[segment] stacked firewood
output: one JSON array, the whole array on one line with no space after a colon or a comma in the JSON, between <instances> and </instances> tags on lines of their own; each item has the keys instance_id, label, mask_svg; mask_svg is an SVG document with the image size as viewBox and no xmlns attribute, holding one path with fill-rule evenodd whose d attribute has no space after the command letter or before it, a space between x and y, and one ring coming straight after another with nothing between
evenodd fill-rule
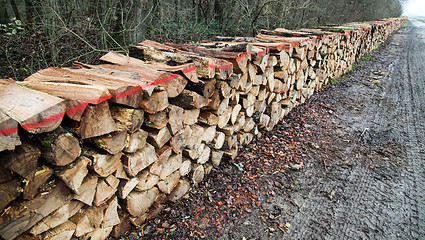
<instances>
[{"instance_id":1,"label":"stacked firewood","mask_svg":"<svg viewBox=\"0 0 425 240\"><path fill-rule=\"evenodd\" d=\"M366 23L353 23L345 25L293 31L284 29L264 30L256 37L219 37L214 41L188 45L147 41L131 47L128 56L111 51L100 59L106 64L92 65L76 62L72 68L48 68L35 73L22 82L6 79L0 80L0 212L0 236L5 239L104 239L109 236L120 237L133 226L140 227L148 219L154 218L162 209L166 201L176 201L185 196L193 185L200 183L224 159L233 160L237 155L240 147L248 144L263 130L269 131L294 107L301 104L330 80L350 70L355 62L365 54L375 49L404 23L404 17Z\"/></svg>"}]
</instances>

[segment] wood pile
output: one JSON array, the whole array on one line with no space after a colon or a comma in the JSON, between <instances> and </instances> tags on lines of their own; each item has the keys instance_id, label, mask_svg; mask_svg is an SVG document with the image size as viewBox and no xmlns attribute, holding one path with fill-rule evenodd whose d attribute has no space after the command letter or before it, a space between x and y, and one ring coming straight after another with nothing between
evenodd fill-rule
<instances>
[{"instance_id":1,"label":"wood pile","mask_svg":"<svg viewBox=\"0 0 425 240\"><path fill-rule=\"evenodd\" d=\"M146 41L130 48L129 56L111 52L100 58L105 64L91 65L76 62L72 68L50 68L39 71L22 82L5 79L0 80L0 236L4 239L105 239L110 235L118 238L133 226L139 227L148 219L154 218L162 209L166 201L176 201L185 196L193 185L200 183L224 159L233 160L237 155L240 147L248 144L263 130L270 131L292 108L302 103L330 80L350 70L355 62L365 54L375 49L405 22L405 17L365 23L353 23L337 26L292 31L284 29L264 30L256 37L219 37L214 41L189 45Z\"/></svg>"}]
</instances>

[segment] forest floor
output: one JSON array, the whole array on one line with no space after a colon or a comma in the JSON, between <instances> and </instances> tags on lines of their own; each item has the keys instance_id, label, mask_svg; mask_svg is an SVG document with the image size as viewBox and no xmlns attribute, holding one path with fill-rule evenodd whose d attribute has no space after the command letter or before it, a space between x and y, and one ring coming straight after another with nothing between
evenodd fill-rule
<instances>
[{"instance_id":1,"label":"forest floor","mask_svg":"<svg viewBox=\"0 0 425 240\"><path fill-rule=\"evenodd\" d=\"M179 202L167 204L159 217L148 222L142 229L128 234L126 239L344 239L416 239L425 237L425 56L425 24L418 21L412 21L412 26L399 30L376 52L356 65L355 70L338 79L338 83L330 85L310 98L308 102L296 108L270 132L258 138L249 146L242 150L235 161L225 162Z\"/></svg>"}]
</instances>

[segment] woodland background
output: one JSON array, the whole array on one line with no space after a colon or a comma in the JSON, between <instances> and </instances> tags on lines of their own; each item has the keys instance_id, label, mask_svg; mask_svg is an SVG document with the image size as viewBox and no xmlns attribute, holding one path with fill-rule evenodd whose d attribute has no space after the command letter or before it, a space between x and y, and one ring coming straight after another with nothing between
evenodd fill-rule
<instances>
[{"instance_id":1,"label":"woodland background","mask_svg":"<svg viewBox=\"0 0 425 240\"><path fill-rule=\"evenodd\" d=\"M342 24L348 22L374 20L401 16L403 1L399 0L36 0L0 0L0 78L11 78L21 80L40 69L52 66L69 66L74 61L82 61L88 63L96 63L99 57L110 50L126 52L129 44L135 44L147 39L163 42L167 41L176 43L206 40L211 39L218 35L225 36L253 36L261 29L273 29L279 27L294 29L321 25Z\"/></svg>"}]
</instances>

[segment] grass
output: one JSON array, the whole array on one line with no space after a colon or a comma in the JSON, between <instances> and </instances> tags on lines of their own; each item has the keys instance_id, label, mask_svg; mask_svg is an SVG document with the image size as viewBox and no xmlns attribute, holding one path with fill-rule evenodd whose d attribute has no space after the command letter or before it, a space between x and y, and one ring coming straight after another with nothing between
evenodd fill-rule
<instances>
[{"instance_id":1,"label":"grass","mask_svg":"<svg viewBox=\"0 0 425 240\"><path fill-rule=\"evenodd\" d=\"M416 19L418 20L425 23L425 19Z\"/></svg>"}]
</instances>

